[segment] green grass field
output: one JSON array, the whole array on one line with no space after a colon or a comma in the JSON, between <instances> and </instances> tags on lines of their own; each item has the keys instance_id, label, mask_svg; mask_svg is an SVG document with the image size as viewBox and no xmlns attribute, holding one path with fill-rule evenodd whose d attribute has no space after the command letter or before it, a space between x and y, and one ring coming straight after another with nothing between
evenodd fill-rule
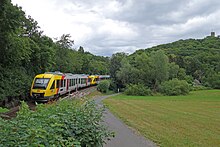
<instances>
[{"instance_id":1,"label":"green grass field","mask_svg":"<svg viewBox=\"0 0 220 147\"><path fill-rule=\"evenodd\" d=\"M202 91L195 91L186 96L132 96L120 95L106 99L104 102L110 110L112 112L124 121L128 125L137 130L139 133L153 141L160 146L205 146L203 147L212 146L220 146L220 90L206 90Z\"/></svg>"}]
</instances>

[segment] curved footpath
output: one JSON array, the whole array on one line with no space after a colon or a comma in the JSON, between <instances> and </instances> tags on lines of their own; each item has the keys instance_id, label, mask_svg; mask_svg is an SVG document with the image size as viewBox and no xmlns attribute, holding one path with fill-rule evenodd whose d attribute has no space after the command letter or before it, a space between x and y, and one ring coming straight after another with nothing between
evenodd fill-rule
<instances>
[{"instance_id":1,"label":"curved footpath","mask_svg":"<svg viewBox=\"0 0 220 147\"><path fill-rule=\"evenodd\" d=\"M116 136L109 141L106 142L108 143L103 146L105 147L154 147L156 146L152 141L148 140L142 136L138 135L126 125L117 118L111 113L110 114L109 110L106 110L106 112L104 115L104 123L108 126L109 130L114 131ZM95 101L98 105L99 106L103 106L102 101L102 100L111 96L118 95L116 94L112 94L114 95L103 96L95 99Z\"/></svg>"}]
</instances>

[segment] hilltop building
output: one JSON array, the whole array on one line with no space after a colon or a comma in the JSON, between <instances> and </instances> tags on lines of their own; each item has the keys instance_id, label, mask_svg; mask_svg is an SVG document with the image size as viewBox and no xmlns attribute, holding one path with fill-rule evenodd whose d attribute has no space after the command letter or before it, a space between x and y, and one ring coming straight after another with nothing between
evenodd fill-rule
<instances>
[{"instance_id":1,"label":"hilltop building","mask_svg":"<svg viewBox=\"0 0 220 147\"><path fill-rule=\"evenodd\" d=\"M211 37L215 37L215 32L211 32Z\"/></svg>"}]
</instances>

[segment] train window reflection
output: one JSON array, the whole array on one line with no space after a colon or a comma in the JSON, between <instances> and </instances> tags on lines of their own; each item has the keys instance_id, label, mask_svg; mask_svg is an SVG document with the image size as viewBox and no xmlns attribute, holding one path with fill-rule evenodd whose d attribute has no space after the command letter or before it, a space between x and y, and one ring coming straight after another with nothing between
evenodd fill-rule
<instances>
[{"instance_id":1,"label":"train window reflection","mask_svg":"<svg viewBox=\"0 0 220 147\"><path fill-rule=\"evenodd\" d=\"M50 79L48 78L36 78L33 86L33 89L46 89Z\"/></svg>"}]
</instances>

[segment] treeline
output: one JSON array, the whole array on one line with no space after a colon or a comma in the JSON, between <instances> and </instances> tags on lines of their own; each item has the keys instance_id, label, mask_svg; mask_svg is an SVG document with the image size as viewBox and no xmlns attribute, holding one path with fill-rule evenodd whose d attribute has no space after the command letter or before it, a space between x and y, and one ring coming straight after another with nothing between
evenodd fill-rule
<instances>
[{"instance_id":1,"label":"treeline","mask_svg":"<svg viewBox=\"0 0 220 147\"><path fill-rule=\"evenodd\" d=\"M176 42L171 43L157 46L151 48L138 50L134 53L130 55L126 55L125 53L118 53L113 55L111 59L111 64L110 69L111 77L113 78L112 89L117 89L113 87L116 87L122 89L126 87L128 90L141 89L144 85L148 90L146 90L146 94L150 94L149 90L155 92L161 92L170 95L183 94L188 92L194 85L194 88L199 87L220 88L220 38L209 36L203 39L196 39L180 40ZM170 87L170 89L166 88Z\"/></svg>"},{"instance_id":2,"label":"treeline","mask_svg":"<svg viewBox=\"0 0 220 147\"><path fill-rule=\"evenodd\" d=\"M15 6L12 4L10 0L1 0L0 3L0 80L0 100L6 99L10 101L11 99L15 98L17 99L23 97L28 94L28 90L30 89L31 82L36 74L43 73L47 71L56 71L76 73L91 74L109 74L109 58L107 57L96 56L88 52L84 52L83 46L77 50L72 48L74 43L69 34L64 34L58 39L54 41L49 37L43 34L39 27L37 22L30 16L26 16L24 11L22 11L21 7Z\"/></svg>"}]
</instances>

